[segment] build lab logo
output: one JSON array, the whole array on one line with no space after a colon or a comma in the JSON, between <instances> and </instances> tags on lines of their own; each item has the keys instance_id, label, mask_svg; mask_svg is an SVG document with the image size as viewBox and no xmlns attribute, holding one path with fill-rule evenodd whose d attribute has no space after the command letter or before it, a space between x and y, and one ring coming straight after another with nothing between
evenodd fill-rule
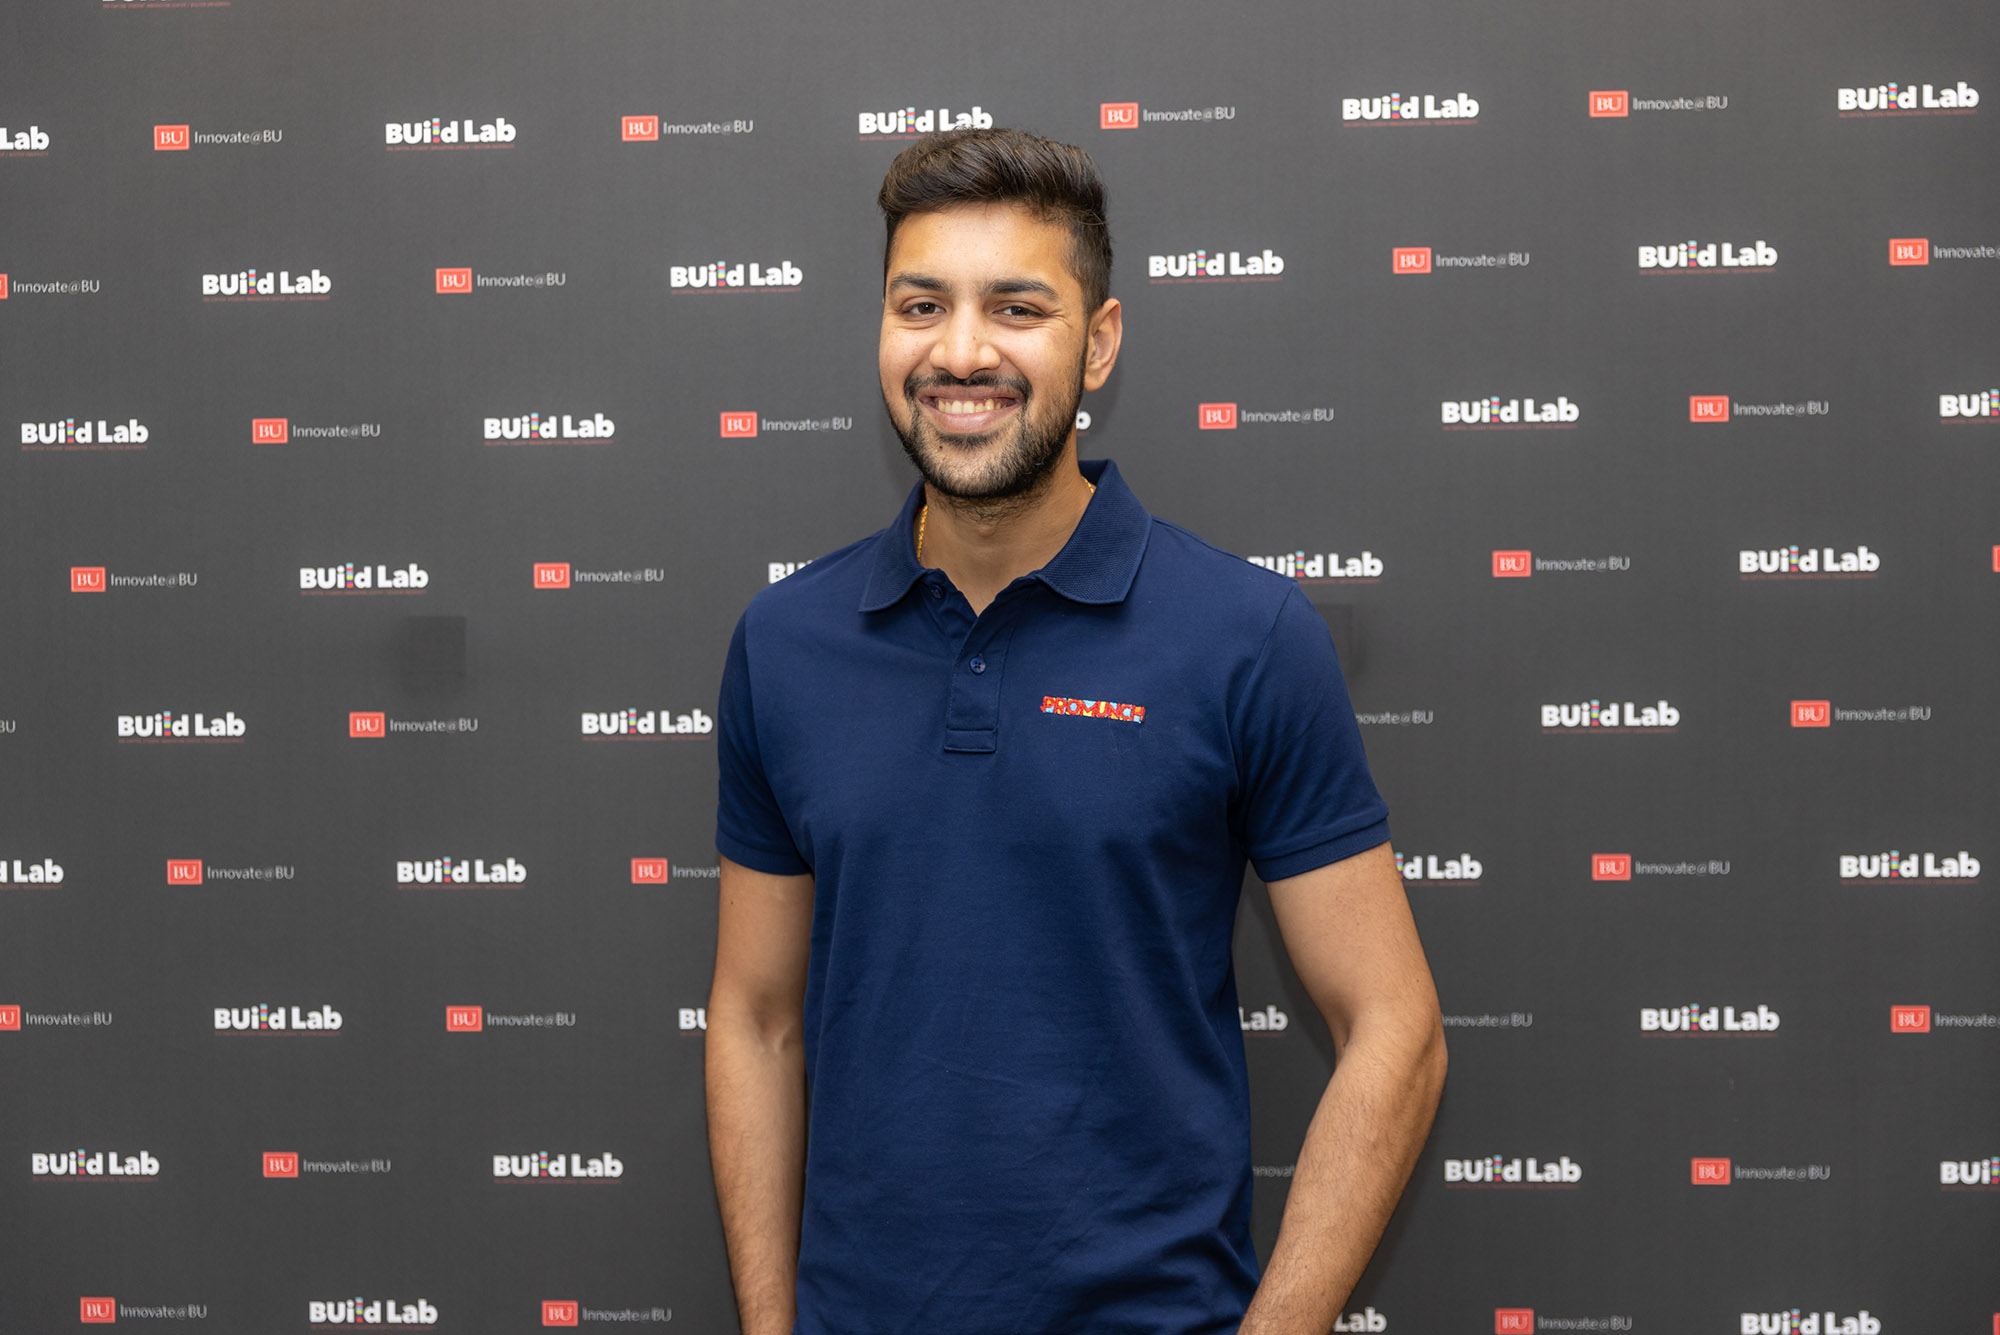
<instances>
[{"instance_id":1,"label":"build lab logo","mask_svg":"<svg viewBox=\"0 0 2000 1335\"><path fill-rule=\"evenodd\" d=\"M343 1026L344 1018L341 1012L326 1004L314 1007L259 1004L244 1008L213 1007L214 1030L219 1033L287 1034L328 1035L338 1032Z\"/></svg>"},{"instance_id":2,"label":"build lab logo","mask_svg":"<svg viewBox=\"0 0 2000 1335\"><path fill-rule=\"evenodd\" d=\"M714 720L699 707L680 714L668 709L646 710L628 708L607 713L585 712L581 714L581 736L638 739L669 737L685 738L707 736L713 732Z\"/></svg>"},{"instance_id":3,"label":"build lab logo","mask_svg":"<svg viewBox=\"0 0 2000 1335\"><path fill-rule=\"evenodd\" d=\"M1397 851L1395 855L1395 864L1405 883L1411 885L1447 885L1462 886L1478 884L1483 874L1483 862L1468 853L1442 857L1435 854L1420 854Z\"/></svg>"},{"instance_id":4,"label":"build lab logo","mask_svg":"<svg viewBox=\"0 0 2000 1335\"><path fill-rule=\"evenodd\" d=\"M787 258L774 262L748 262L719 260L688 265L670 265L668 271L669 289L677 291L799 291L803 282L803 270Z\"/></svg>"},{"instance_id":5,"label":"build lab logo","mask_svg":"<svg viewBox=\"0 0 2000 1335\"><path fill-rule=\"evenodd\" d=\"M1939 1165L1939 1185L1945 1189L2000 1191L2000 1156L1974 1160L1942 1160Z\"/></svg>"},{"instance_id":6,"label":"build lab logo","mask_svg":"<svg viewBox=\"0 0 2000 1335\"><path fill-rule=\"evenodd\" d=\"M201 274L200 289L204 302L261 301L305 301L328 300L333 285L330 277L316 267L305 272L247 270Z\"/></svg>"},{"instance_id":7,"label":"build lab logo","mask_svg":"<svg viewBox=\"0 0 2000 1335\"><path fill-rule=\"evenodd\" d=\"M63 884L66 874L64 867L50 858L26 859L0 857L0 886L44 888Z\"/></svg>"},{"instance_id":8,"label":"build lab logo","mask_svg":"<svg viewBox=\"0 0 2000 1335\"><path fill-rule=\"evenodd\" d=\"M395 881L398 886L486 885L522 885L527 879L527 868L511 856L503 860L465 859L400 860L395 863Z\"/></svg>"},{"instance_id":9,"label":"build lab logo","mask_svg":"<svg viewBox=\"0 0 2000 1335\"><path fill-rule=\"evenodd\" d=\"M50 1153L30 1153L31 1176L36 1179L51 1180L117 1179L138 1180L158 1177L161 1167L159 1160L144 1149L133 1155L122 1155L113 1151L76 1149Z\"/></svg>"},{"instance_id":10,"label":"build lab logo","mask_svg":"<svg viewBox=\"0 0 2000 1335\"><path fill-rule=\"evenodd\" d=\"M432 118L410 122L385 122L385 146L392 151L425 150L484 149L512 147L517 137L517 128L503 116L496 116L492 120Z\"/></svg>"},{"instance_id":11,"label":"build lab logo","mask_svg":"<svg viewBox=\"0 0 2000 1335\"><path fill-rule=\"evenodd\" d=\"M1842 884L1947 884L1968 885L1976 883L1981 871L1981 860L1965 850L1942 855L1932 851L1904 853L1898 849L1873 853L1837 855L1837 869Z\"/></svg>"},{"instance_id":12,"label":"build lab logo","mask_svg":"<svg viewBox=\"0 0 2000 1335\"><path fill-rule=\"evenodd\" d=\"M1574 425L1580 419L1580 406L1560 394L1555 400L1488 397L1469 401L1447 400L1440 404L1441 421L1446 429L1455 430L1561 428Z\"/></svg>"},{"instance_id":13,"label":"build lab logo","mask_svg":"<svg viewBox=\"0 0 2000 1335\"><path fill-rule=\"evenodd\" d=\"M1552 1159L1495 1156L1474 1159L1447 1158L1443 1162L1443 1175L1446 1185L1473 1187L1572 1187L1579 1183L1584 1173L1581 1165L1565 1154Z\"/></svg>"},{"instance_id":14,"label":"build lab logo","mask_svg":"<svg viewBox=\"0 0 2000 1335\"><path fill-rule=\"evenodd\" d=\"M1389 93L1385 95L1340 99L1343 126L1378 125L1471 124L1480 113L1480 103L1462 90L1454 95Z\"/></svg>"},{"instance_id":15,"label":"build lab logo","mask_svg":"<svg viewBox=\"0 0 2000 1335\"><path fill-rule=\"evenodd\" d=\"M1681 1034L1696 1036L1730 1034L1772 1034L1780 1028L1780 1014L1761 1003L1752 1008L1748 1007L1687 1005L1661 1008L1641 1008L1639 1027L1642 1033Z\"/></svg>"},{"instance_id":16,"label":"build lab logo","mask_svg":"<svg viewBox=\"0 0 2000 1335\"><path fill-rule=\"evenodd\" d=\"M1681 710L1664 699L1643 707L1631 701L1606 703L1593 699L1572 704L1545 704L1540 707L1541 726L1544 733L1661 733L1674 731L1681 719Z\"/></svg>"},{"instance_id":17,"label":"build lab logo","mask_svg":"<svg viewBox=\"0 0 2000 1335\"><path fill-rule=\"evenodd\" d=\"M415 1327L435 1326L439 1319L439 1310L425 1298L406 1303L395 1299L367 1299L355 1297L336 1300L312 1300L308 1302L308 1321L315 1327L349 1326L358 1328Z\"/></svg>"},{"instance_id":18,"label":"build lab logo","mask_svg":"<svg viewBox=\"0 0 2000 1335\"><path fill-rule=\"evenodd\" d=\"M1890 83L1859 87L1843 87L1836 90L1836 110L1841 117L1971 114L1981 101L1978 90L1959 80L1950 85L1938 84Z\"/></svg>"},{"instance_id":19,"label":"build lab logo","mask_svg":"<svg viewBox=\"0 0 2000 1335\"><path fill-rule=\"evenodd\" d=\"M20 439L24 451L47 450L122 450L145 449L150 439L150 428L139 419L130 417L122 423L102 419L67 417L63 419L20 423Z\"/></svg>"},{"instance_id":20,"label":"build lab logo","mask_svg":"<svg viewBox=\"0 0 2000 1335\"><path fill-rule=\"evenodd\" d=\"M1779 253L1763 239L1747 243L1687 241L1662 245L1641 245L1637 247L1639 269L1643 272L1710 272L1727 273L1768 272L1775 269Z\"/></svg>"},{"instance_id":21,"label":"build lab logo","mask_svg":"<svg viewBox=\"0 0 2000 1335\"><path fill-rule=\"evenodd\" d=\"M1740 1314L1739 1335L1882 1335L1882 1321L1863 1308L1851 1316L1840 1316L1833 1310L1806 1310L1795 1307L1784 1311L1772 1312L1745 1312Z\"/></svg>"},{"instance_id":22,"label":"build lab logo","mask_svg":"<svg viewBox=\"0 0 2000 1335\"><path fill-rule=\"evenodd\" d=\"M955 111L947 106L920 109L914 105L891 111L863 111L858 114L859 135L863 139L906 139L948 130L974 128L992 128L995 123L992 115L976 103L968 110Z\"/></svg>"},{"instance_id":23,"label":"build lab logo","mask_svg":"<svg viewBox=\"0 0 2000 1335\"><path fill-rule=\"evenodd\" d=\"M492 1155L492 1174L495 1180L559 1180L597 1182L614 1182L623 1176L626 1167L618 1157L608 1152L592 1156L538 1151L527 1155Z\"/></svg>"},{"instance_id":24,"label":"build lab logo","mask_svg":"<svg viewBox=\"0 0 2000 1335\"><path fill-rule=\"evenodd\" d=\"M1840 578L1861 579L1874 578L1881 570L1881 555L1863 544L1851 549L1792 545L1773 549L1738 549L1739 577L1745 580L1794 580Z\"/></svg>"},{"instance_id":25,"label":"build lab logo","mask_svg":"<svg viewBox=\"0 0 2000 1335\"><path fill-rule=\"evenodd\" d=\"M1261 251L1201 250L1171 254L1149 254L1146 265L1150 282L1197 282L1274 281L1285 271L1286 259L1265 246Z\"/></svg>"},{"instance_id":26,"label":"build lab logo","mask_svg":"<svg viewBox=\"0 0 2000 1335\"><path fill-rule=\"evenodd\" d=\"M1260 1009L1247 1010L1239 1005L1239 1022L1241 1030L1247 1033L1278 1033L1289 1029L1291 1016L1271 1003Z\"/></svg>"},{"instance_id":27,"label":"build lab logo","mask_svg":"<svg viewBox=\"0 0 2000 1335\"><path fill-rule=\"evenodd\" d=\"M242 742L247 732L247 722L231 710L218 715L163 712L153 714L116 716L116 730L119 741L164 743L183 742Z\"/></svg>"},{"instance_id":28,"label":"build lab logo","mask_svg":"<svg viewBox=\"0 0 2000 1335\"><path fill-rule=\"evenodd\" d=\"M1352 583L1376 583L1384 576L1384 561L1367 549L1358 554L1344 555L1338 552L1308 553L1302 550L1273 556L1246 556L1249 563L1305 584Z\"/></svg>"},{"instance_id":29,"label":"build lab logo","mask_svg":"<svg viewBox=\"0 0 2000 1335\"><path fill-rule=\"evenodd\" d=\"M2000 422L2000 388L1990 388L1968 394L1940 394L1939 399L1939 419L1944 422L1977 421L1986 424Z\"/></svg>"},{"instance_id":30,"label":"build lab logo","mask_svg":"<svg viewBox=\"0 0 2000 1335\"><path fill-rule=\"evenodd\" d=\"M32 124L25 128L0 126L0 157L26 157L47 155L51 142L50 135L38 125Z\"/></svg>"},{"instance_id":31,"label":"build lab logo","mask_svg":"<svg viewBox=\"0 0 2000 1335\"><path fill-rule=\"evenodd\" d=\"M522 416L483 418L483 443L490 445L531 444L582 442L603 443L615 436L615 422L598 411L587 416L566 414L542 414L538 412Z\"/></svg>"},{"instance_id":32,"label":"build lab logo","mask_svg":"<svg viewBox=\"0 0 2000 1335\"><path fill-rule=\"evenodd\" d=\"M392 568L385 565L348 562L329 567L300 567L298 572L300 592L310 594L412 594L424 592L430 583L430 573L414 563Z\"/></svg>"}]
</instances>

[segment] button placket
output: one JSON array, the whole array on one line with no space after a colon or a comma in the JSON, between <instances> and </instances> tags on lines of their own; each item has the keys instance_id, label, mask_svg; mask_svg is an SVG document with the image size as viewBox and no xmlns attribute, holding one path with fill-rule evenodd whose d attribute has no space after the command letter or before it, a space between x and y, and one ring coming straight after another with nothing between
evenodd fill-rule
<instances>
[{"instance_id":1,"label":"button placket","mask_svg":"<svg viewBox=\"0 0 2000 1335\"><path fill-rule=\"evenodd\" d=\"M946 729L944 747L946 751L985 753L996 751L1005 655L1017 621L1018 609L990 606L965 639L952 669L946 712Z\"/></svg>"}]
</instances>

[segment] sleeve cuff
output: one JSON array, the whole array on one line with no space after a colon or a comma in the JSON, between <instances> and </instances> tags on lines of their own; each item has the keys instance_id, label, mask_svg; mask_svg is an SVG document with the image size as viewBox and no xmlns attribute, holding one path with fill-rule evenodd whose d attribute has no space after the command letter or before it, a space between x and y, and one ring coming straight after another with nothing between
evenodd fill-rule
<instances>
[{"instance_id":1,"label":"sleeve cuff","mask_svg":"<svg viewBox=\"0 0 2000 1335\"><path fill-rule=\"evenodd\" d=\"M749 869L773 875L797 875L810 874L813 869L793 852L774 850L746 843L719 829L716 834L716 846L721 855Z\"/></svg>"},{"instance_id":2,"label":"sleeve cuff","mask_svg":"<svg viewBox=\"0 0 2000 1335\"><path fill-rule=\"evenodd\" d=\"M1388 821L1385 816L1366 826L1323 841L1301 850L1271 857L1252 856L1252 861L1258 875L1266 884L1301 874L1344 859L1387 842L1390 837Z\"/></svg>"}]
</instances>

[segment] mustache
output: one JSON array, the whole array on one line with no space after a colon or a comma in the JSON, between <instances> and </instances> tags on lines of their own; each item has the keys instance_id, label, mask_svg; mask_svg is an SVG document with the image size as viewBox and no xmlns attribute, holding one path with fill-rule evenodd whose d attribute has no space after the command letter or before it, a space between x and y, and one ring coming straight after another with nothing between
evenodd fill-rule
<instances>
[{"instance_id":1,"label":"mustache","mask_svg":"<svg viewBox=\"0 0 2000 1335\"><path fill-rule=\"evenodd\" d=\"M922 392L947 388L976 389L990 388L1006 390L1016 395L1025 402L1030 396L1030 387L1025 379L1017 377L1004 377L989 373L980 373L968 378L961 378L941 373L913 374L905 380L905 394L913 399Z\"/></svg>"}]
</instances>

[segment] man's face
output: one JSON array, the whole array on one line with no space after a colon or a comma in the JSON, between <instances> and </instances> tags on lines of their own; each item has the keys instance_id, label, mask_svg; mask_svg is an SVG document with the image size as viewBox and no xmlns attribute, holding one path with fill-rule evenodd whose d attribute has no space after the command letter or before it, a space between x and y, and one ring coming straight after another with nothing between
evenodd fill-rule
<instances>
[{"instance_id":1,"label":"man's face","mask_svg":"<svg viewBox=\"0 0 2000 1335\"><path fill-rule=\"evenodd\" d=\"M1108 356L1103 351L1104 314L1085 310L1081 285L1068 266L1069 233L1015 204L965 206L908 217L897 230L890 253L879 352L881 386L891 421L926 483L944 495L973 500L997 500L1032 492L1068 452L1082 391L1102 385L1116 351L1117 304L1106 302L1111 325Z\"/></svg>"}]
</instances>

